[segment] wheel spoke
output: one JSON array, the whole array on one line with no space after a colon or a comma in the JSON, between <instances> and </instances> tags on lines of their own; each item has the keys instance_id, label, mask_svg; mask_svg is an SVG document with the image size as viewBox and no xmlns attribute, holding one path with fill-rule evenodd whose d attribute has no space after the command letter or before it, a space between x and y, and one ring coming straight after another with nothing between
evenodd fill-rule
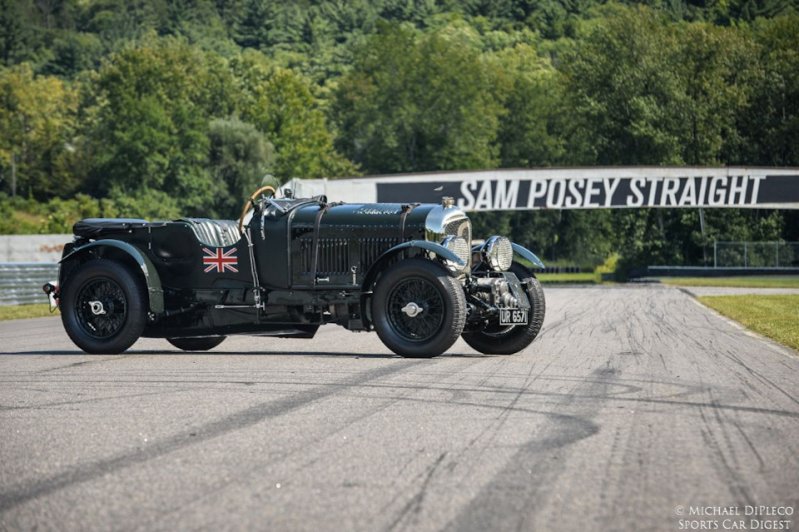
<instances>
[{"instance_id":1,"label":"wheel spoke","mask_svg":"<svg viewBox=\"0 0 799 532\"><path fill-rule=\"evenodd\" d=\"M127 300L123 290L114 280L106 277L99 277L87 281L79 290L75 305L75 312L80 326L87 334L95 338L103 339L111 337L118 333L124 325L127 317ZM93 309L93 304L99 303L101 307L97 314Z\"/></svg>"},{"instance_id":2,"label":"wheel spoke","mask_svg":"<svg viewBox=\"0 0 799 532\"><path fill-rule=\"evenodd\" d=\"M422 342L428 340L437 333L444 319L444 308L442 296L436 287L427 279L418 277L402 280L390 293L387 302L387 312L390 323L396 332L405 339L416 342ZM403 310L409 303L413 303L421 308L421 312L412 317Z\"/></svg>"}]
</instances>

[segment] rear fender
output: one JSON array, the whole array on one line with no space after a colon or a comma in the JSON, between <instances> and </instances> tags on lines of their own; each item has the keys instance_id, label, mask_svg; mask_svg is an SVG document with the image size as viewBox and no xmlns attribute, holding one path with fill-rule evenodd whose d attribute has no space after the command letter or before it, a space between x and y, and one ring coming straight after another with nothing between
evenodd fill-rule
<instances>
[{"instance_id":1,"label":"rear fender","mask_svg":"<svg viewBox=\"0 0 799 532\"><path fill-rule=\"evenodd\" d=\"M136 264L143 277L147 288L149 309L153 314L161 314L164 310L164 297L160 278L155 267L148 257L134 246L126 242L110 239L101 239L73 249L59 261L61 267L59 276L63 276L65 271L68 271L70 266L84 261L92 256L107 257L112 260L116 258L126 259ZM59 278L59 285L63 288L64 278Z\"/></svg>"}]
</instances>

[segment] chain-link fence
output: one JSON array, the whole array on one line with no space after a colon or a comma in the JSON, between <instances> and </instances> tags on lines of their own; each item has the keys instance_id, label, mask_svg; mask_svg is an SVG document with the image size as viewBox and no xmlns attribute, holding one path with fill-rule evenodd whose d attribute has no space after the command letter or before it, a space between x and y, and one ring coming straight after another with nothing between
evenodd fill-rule
<instances>
[{"instance_id":1,"label":"chain-link fence","mask_svg":"<svg viewBox=\"0 0 799 532\"><path fill-rule=\"evenodd\" d=\"M713 267L718 268L799 268L799 242L771 241L716 241L713 245Z\"/></svg>"}]
</instances>

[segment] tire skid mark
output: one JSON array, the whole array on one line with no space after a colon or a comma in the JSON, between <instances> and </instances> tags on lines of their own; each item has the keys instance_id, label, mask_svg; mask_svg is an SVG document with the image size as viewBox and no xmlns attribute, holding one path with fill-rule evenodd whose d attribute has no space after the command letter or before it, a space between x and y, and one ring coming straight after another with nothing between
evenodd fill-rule
<instances>
[{"instance_id":1,"label":"tire skid mark","mask_svg":"<svg viewBox=\"0 0 799 532\"><path fill-rule=\"evenodd\" d=\"M525 380L522 386L518 388L517 393L513 395L510 401L501 411L496 418L485 427L478 435L471 439L464 449L459 452L457 458L461 457L476 445L478 441L481 441L485 435L490 434L482 445L478 456L482 456L488 448L491 442L495 440L499 432L506 423L510 415L514 410L519 401L523 396L526 389L535 381L552 365L553 361L551 361L534 377L532 373L535 368L535 364L531 365ZM467 472L467 476L473 472L479 460L473 460L470 464Z\"/></svg>"},{"instance_id":2,"label":"tire skid mark","mask_svg":"<svg viewBox=\"0 0 799 532\"><path fill-rule=\"evenodd\" d=\"M81 404L91 404L122 399L126 399L142 397L158 396L181 393L188 389L174 389L142 393L124 394L102 397L96 397L80 400L64 401L30 405L18 406L8 406L0 405L0 411L29 410L44 410L55 407L64 406L69 406Z\"/></svg>"},{"instance_id":3,"label":"tire skid mark","mask_svg":"<svg viewBox=\"0 0 799 532\"><path fill-rule=\"evenodd\" d=\"M753 498L746 486L744 480L731 464L726 456L721 444L715 434L714 428L711 425L711 420L706 414L704 409L700 407L700 418L702 422L702 426L699 430L703 440L710 451L709 456L716 465L716 469L726 481L727 486L734 498L734 503L741 505L753 505ZM718 417L714 416L713 420L718 421Z\"/></svg>"},{"instance_id":4,"label":"tire skid mark","mask_svg":"<svg viewBox=\"0 0 799 532\"><path fill-rule=\"evenodd\" d=\"M416 523L424 501L429 485L434 474L441 464L448 453L443 451L428 469L418 491L406 504L400 511L398 515L387 528L387 530L395 530L407 518L409 522L405 524L402 528L408 528Z\"/></svg>"},{"instance_id":5,"label":"tire skid mark","mask_svg":"<svg viewBox=\"0 0 799 532\"><path fill-rule=\"evenodd\" d=\"M373 399L382 400L383 403L351 418L343 425L325 433L286 452L280 453L258 467L249 469L245 475L228 480L219 482L211 488L174 508L167 512L163 512L155 518L140 524L136 529L145 530L151 530L153 525L162 521L166 518L219 493L233 484L239 484L250 478L257 478L263 470L277 463L282 462L303 451L348 429L357 423L369 418L408 398L406 397L416 389L409 389L406 393L398 397L384 396L372 397ZM411 457L403 466L392 484L388 489L396 485L397 479L406 468L415 461L417 457ZM455 374L461 373L472 366L484 361L480 359L475 359L459 369ZM294 471L300 471L315 464L321 458L316 458L301 465ZM420 373L431 377L437 377L438 374L428 372ZM438 359L433 362L437 365L443 363L447 359ZM391 502L395 501L402 494L398 492ZM363 385L355 385L351 388L363 387ZM386 385L387 388L395 388L396 386ZM345 392L341 396L349 396ZM419 371L413 374L420 375ZM385 508L380 513L385 512Z\"/></svg>"},{"instance_id":6,"label":"tire skid mark","mask_svg":"<svg viewBox=\"0 0 799 532\"><path fill-rule=\"evenodd\" d=\"M588 408L582 409L575 415L553 414L538 433L546 434L542 439L536 434L512 456L505 467L492 478L480 491L446 526L445 530L479 530L512 529L521 530L534 528L527 521L545 502L549 494L547 487L553 485L558 476L563 472L563 460L552 460L549 455L550 451L565 448L576 442L596 434L601 429L590 420L597 414L602 406L600 402L588 403ZM603 386L601 376L611 383L620 373L616 367L606 366L595 369L591 376L594 383L576 385L574 392L579 392L582 387L598 388ZM574 402L564 393L564 399L558 404L559 410L567 409ZM494 522L495 516L502 516L503 522Z\"/></svg>"},{"instance_id":7,"label":"tire skid mark","mask_svg":"<svg viewBox=\"0 0 799 532\"><path fill-rule=\"evenodd\" d=\"M184 448L239 430L249 427L268 419L281 416L348 388L410 369L416 364L412 361L405 361L394 365L378 368L360 373L344 381L321 386L295 394L286 398L259 404L239 411L223 418L181 432L141 448L89 463L76 466L59 474L13 489L0 492L0 512L13 508L30 500L50 494L75 484L86 482L134 465L141 464Z\"/></svg>"}]
</instances>

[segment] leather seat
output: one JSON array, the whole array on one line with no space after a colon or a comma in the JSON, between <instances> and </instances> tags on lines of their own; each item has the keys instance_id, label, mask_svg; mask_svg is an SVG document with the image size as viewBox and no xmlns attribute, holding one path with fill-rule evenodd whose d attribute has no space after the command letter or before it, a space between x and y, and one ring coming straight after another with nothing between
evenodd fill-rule
<instances>
[{"instance_id":1,"label":"leather seat","mask_svg":"<svg viewBox=\"0 0 799 532\"><path fill-rule=\"evenodd\" d=\"M192 229L199 242L211 247L227 247L233 245L239 241L241 237L237 222L232 220L215 220L204 218L186 218L178 221L187 222Z\"/></svg>"}]
</instances>

